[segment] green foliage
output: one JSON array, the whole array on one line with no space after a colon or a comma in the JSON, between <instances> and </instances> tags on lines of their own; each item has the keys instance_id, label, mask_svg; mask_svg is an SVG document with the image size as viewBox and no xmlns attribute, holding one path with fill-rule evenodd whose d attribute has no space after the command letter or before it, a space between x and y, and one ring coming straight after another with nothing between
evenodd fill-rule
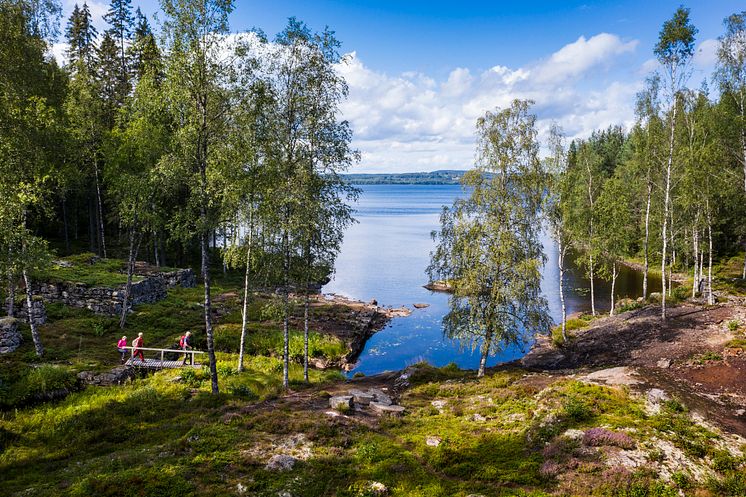
<instances>
[{"instance_id":1,"label":"green foliage","mask_svg":"<svg viewBox=\"0 0 746 497\"><path fill-rule=\"evenodd\" d=\"M482 359L478 375L483 375L486 357L508 345L523 343L527 329L534 333L547 331L551 325L546 301L540 294L540 270L545 260L538 241L540 223L539 218L546 182L546 175L538 155L535 124L536 117L529 111L533 102L516 100L508 108L487 113L477 121L477 167L464 175L463 184L469 192L468 197L455 201L452 207L443 209L440 230L433 235L438 244L431 257L428 273L430 281L445 280L453 282L449 313L443 318L444 334L474 348L480 347Z\"/></svg>"},{"instance_id":2,"label":"green foliage","mask_svg":"<svg viewBox=\"0 0 746 497\"><path fill-rule=\"evenodd\" d=\"M6 409L12 407L19 407L31 403L50 400L56 397L63 397L78 388L78 381L75 371L66 366L41 365L26 370L20 377L16 377L12 383L7 386L1 381L0 386L0 408Z\"/></svg>"}]
</instances>

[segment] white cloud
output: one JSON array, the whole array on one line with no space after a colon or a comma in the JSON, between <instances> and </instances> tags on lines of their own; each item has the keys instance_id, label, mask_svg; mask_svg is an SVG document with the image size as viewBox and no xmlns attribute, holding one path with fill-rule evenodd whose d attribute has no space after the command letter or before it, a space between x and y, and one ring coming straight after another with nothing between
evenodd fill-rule
<instances>
[{"instance_id":1,"label":"white cloud","mask_svg":"<svg viewBox=\"0 0 746 497\"><path fill-rule=\"evenodd\" d=\"M719 44L718 40L714 39L705 39L697 47L693 59L693 63L696 68L702 70L711 70L715 65L717 61L717 51Z\"/></svg>"},{"instance_id":2,"label":"white cloud","mask_svg":"<svg viewBox=\"0 0 746 497\"><path fill-rule=\"evenodd\" d=\"M574 42L566 45L556 52L546 61L540 64L536 69L536 77L542 82L555 82L579 76L594 67L612 62L616 56L634 51L638 43L637 39L624 44L617 35L602 33L587 39L582 35Z\"/></svg>"},{"instance_id":3,"label":"white cloud","mask_svg":"<svg viewBox=\"0 0 746 497\"><path fill-rule=\"evenodd\" d=\"M354 146L362 151L362 160L356 171L418 171L445 168L469 168L473 163L475 122L485 111L508 106L514 98L534 99L540 133L545 133L551 120L559 121L570 138L586 137L594 130L616 124L631 126L634 118L634 99L641 86L639 73L623 57L636 49L637 41L624 42L614 35L603 33L587 39L583 37L557 51L542 61L514 69L498 65L477 74L466 68L455 68L440 82L424 74L408 72L393 76L367 68L356 52L349 53L348 62L338 67L350 86L350 98L342 107L343 116L353 124ZM628 73L623 81L607 80L607 73L622 66Z\"/></svg>"}]
</instances>

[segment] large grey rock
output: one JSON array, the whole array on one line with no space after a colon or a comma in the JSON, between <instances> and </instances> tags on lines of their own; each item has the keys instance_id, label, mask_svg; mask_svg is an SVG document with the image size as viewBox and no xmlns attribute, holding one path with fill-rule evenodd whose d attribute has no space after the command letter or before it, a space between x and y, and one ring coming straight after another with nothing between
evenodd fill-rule
<instances>
[{"instance_id":1,"label":"large grey rock","mask_svg":"<svg viewBox=\"0 0 746 497\"><path fill-rule=\"evenodd\" d=\"M280 471L284 471L291 470L297 461L295 457L289 455L283 454L276 454L271 457L268 462L265 468L268 470Z\"/></svg>"},{"instance_id":2,"label":"large grey rock","mask_svg":"<svg viewBox=\"0 0 746 497\"><path fill-rule=\"evenodd\" d=\"M355 403L361 405L368 405L375 400L375 396L369 392L364 392L360 390L352 390L348 393L352 396Z\"/></svg>"},{"instance_id":3,"label":"large grey rock","mask_svg":"<svg viewBox=\"0 0 746 497\"><path fill-rule=\"evenodd\" d=\"M131 367L123 366L118 366L107 372L97 374L97 373L90 371L82 371L77 374L78 379L86 384L102 386L120 385L133 378L136 376L135 369Z\"/></svg>"},{"instance_id":4,"label":"large grey rock","mask_svg":"<svg viewBox=\"0 0 746 497\"><path fill-rule=\"evenodd\" d=\"M372 402L370 405L371 410L376 414L383 415L399 416L403 415L405 409L403 406L384 404L377 402Z\"/></svg>"},{"instance_id":5,"label":"large grey rock","mask_svg":"<svg viewBox=\"0 0 746 497\"><path fill-rule=\"evenodd\" d=\"M15 351L20 346L22 339L21 333L18 329L18 325L19 321L17 319L9 317L0 318L0 354L9 353Z\"/></svg>"},{"instance_id":6,"label":"large grey rock","mask_svg":"<svg viewBox=\"0 0 746 497\"><path fill-rule=\"evenodd\" d=\"M337 396L329 398L330 407L337 410L346 410L352 407L353 396L350 395L346 396Z\"/></svg>"},{"instance_id":7,"label":"large grey rock","mask_svg":"<svg viewBox=\"0 0 746 497\"><path fill-rule=\"evenodd\" d=\"M379 389L369 389L368 393L373 395L375 399L374 399L377 403L385 405L392 405L393 402L390 396Z\"/></svg>"}]
</instances>

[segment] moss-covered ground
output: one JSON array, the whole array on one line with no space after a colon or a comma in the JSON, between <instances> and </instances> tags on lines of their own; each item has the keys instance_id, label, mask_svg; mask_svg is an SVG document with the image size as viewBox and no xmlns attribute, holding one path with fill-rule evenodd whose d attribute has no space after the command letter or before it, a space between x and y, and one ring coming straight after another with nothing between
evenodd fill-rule
<instances>
[{"instance_id":1,"label":"moss-covered ground","mask_svg":"<svg viewBox=\"0 0 746 497\"><path fill-rule=\"evenodd\" d=\"M623 388L593 385L569 378L530 374L520 370L495 371L478 381L472 372L418 365L410 371L409 387L401 392L400 403L408 409L402 418L373 418L361 412L332 416L326 411L326 390L340 387L340 381L314 375L314 381L326 384L305 387L298 382L300 370L294 369L294 394L286 398L274 386L280 376L270 370L239 380L256 394L247 397L230 387L233 377L223 366L224 395L211 396L207 376L185 377L183 373L168 371L118 387L90 387L55 403L3 413L0 423L0 472L6 494L127 496L156 495L354 496L373 495L373 482L385 485L390 496L561 495L646 496L707 495L742 496L746 490L742 459L719 447L720 435L693 422L681 404L669 401L658 414L647 414L642 401ZM654 472L655 464L668 458L653 441L664 440L709 471L707 479L698 482L684 470L664 481ZM607 464L620 447L645 453L651 464L633 468ZM274 454L292 454L299 460L290 471L272 471L264 467ZM574 432L587 435L580 438L568 435Z\"/></svg>"}]
</instances>

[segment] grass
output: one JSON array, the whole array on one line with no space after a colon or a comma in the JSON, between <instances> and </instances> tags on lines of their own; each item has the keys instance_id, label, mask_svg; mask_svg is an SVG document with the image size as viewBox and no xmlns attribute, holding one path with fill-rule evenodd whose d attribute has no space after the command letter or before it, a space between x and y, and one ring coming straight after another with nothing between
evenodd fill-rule
<instances>
[{"instance_id":1,"label":"grass","mask_svg":"<svg viewBox=\"0 0 746 497\"><path fill-rule=\"evenodd\" d=\"M39 279L51 282L71 282L94 286L111 287L125 284L127 280L125 261L118 259L100 259L91 253L84 253L59 259L71 264L70 268L63 265L52 265L42 273L36 276ZM143 278L134 277L132 281L138 281Z\"/></svg>"},{"instance_id":2,"label":"grass","mask_svg":"<svg viewBox=\"0 0 746 497\"><path fill-rule=\"evenodd\" d=\"M571 332L587 328L593 320L597 319L603 315L599 314L595 317L590 314L581 314L579 317L567 319L566 324L566 330L568 339L572 340L572 336ZM564 344L564 338L562 337L561 324L552 328L551 333L552 340L555 346L560 346Z\"/></svg>"},{"instance_id":3,"label":"grass","mask_svg":"<svg viewBox=\"0 0 746 497\"><path fill-rule=\"evenodd\" d=\"M172 288L167 298L156 303L136 306L128 318L126 330L119 329L119 318L96 315L86 309L71 308L60 304L47 304L48 323L39 328L46 355L41 359L36 357L28 326L21 326L23 341L17 352L0 356L0 410L26 405L49 397L51 391L77 389L76 374L81 371L105 372L120 363L115 344L122 335L127 335L129 343L142 331L146 347L165 348L177 346L181 335L191 330L193 337L193 346L199 350L207 350L204 331L203 286L192 288ZM216 313L215 344L224 361L237 364L241 321L240 299L242 279L231 272L225 277L219 274L212 288L214 309ZM278 316L269 316L267 309L274 309L273 300L260 295L252 301L249 310L249 331L246 343L249 360L256 362L258 371L281 371L282 335ZM65 279L73 279L72 275L81 274L89 284L112 283L122 276L117 271L122 261L99 260L92 266L88 264L93 254L82 255L65 258L74 264L73 268L59 268ZM335 337L311 330L309 338L309 356L327 363L338 363L349 351L349 346ZM291 329L291 358L296 364L303 360L303 339L301 330ZM231 378L231 388L249 398L250 381L246 386ZM37 378L29 373L31 368L47 364L53 369L42 369L47 376ZM333 306L313 310L333 317L342 311Z\"/></svg>"},{"instance_id":4,"label":"grass","mask_svg":"<svg viewBox=\"0 0 746 497\"><path fill-rule=\"evenodd\" d=\"M31 495L236 495L241 487L245 495L364 496L383 484L391 496L466 496L472 494L503 496L590 495L677 496L679 485L686 485L689 492L703 486L683 476L667 484L644 470L615 474L604 465L599 446L642 444L651 437L663 437L704 463L710 460L721 476L708 484L724 491L715 495L742 495L741 460L716 450L716 435L694 424L683 410L668 408L658 416L648 417L641 403L624 390L561 379L537 384L521 370L498 371L480 379L453 366L438 368L417 364L401 402L408 415L371 425L343 417L330 417L309 407L310 403L262 403L279 395L278 359L250 359L246 373L235 373L232 354L220 354L218 360L224 394L209 396L209 377L203 372L165 371L120 387L90 387L59 402L0 414L0 464L4 493ZM290 472L272 472L264 468L267 459L300 434L310 457L299 460ZM320 399L326 398L324 383L339 381L329 373L314 371L311 390L299 384L301 368L294 364L290 374L296 388ZM588 443L569 441L563 434L569 428L604 434ZM425 443L433 435L441 440L436 448ZM445 400L443 409L433 408L433 400Z\"/></svg>"}]
</instances>

